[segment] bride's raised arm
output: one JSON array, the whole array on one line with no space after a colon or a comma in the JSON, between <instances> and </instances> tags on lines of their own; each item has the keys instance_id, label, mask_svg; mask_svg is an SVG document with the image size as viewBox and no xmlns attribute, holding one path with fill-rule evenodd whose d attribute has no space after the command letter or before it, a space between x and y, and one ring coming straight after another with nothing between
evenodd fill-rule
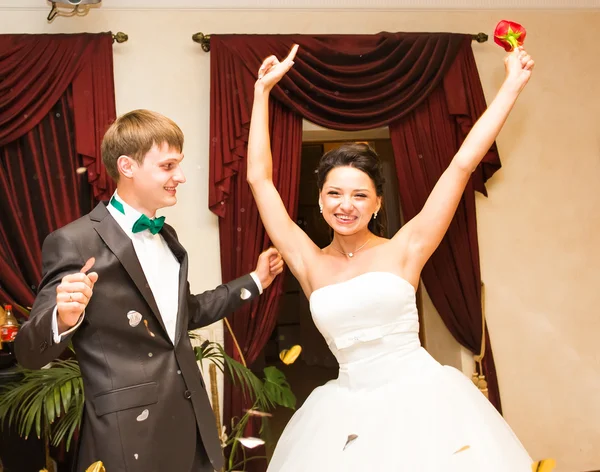
<instances>
[{"instance_id":1,"label":"bride's raised arm","mask_svg":"<svg viewBox=\"0 0 600 472\"><path fill-rule=\"evenodd\" d=\"M447 169L440 177L421 211L397 233L392 240L394 244L405 248L407 256L405 260L407 275L412 274L418 279L418 275L428 259L439 245L450 224L471 175L483 158L498 135L521 91L529 80L534 63L530 56L521 48L517 48L505 58L506 75L505 80L495 98L473 127Z\"/></svg>"},{"instance_id":2,"label":"bride's raised arm","mask_svg":"<svg viewBox=\"0 0 600 472\"><path fill-rule=\"evenodd\" d=\"M271 240L280 252L288 266L305 289L308 285L306 267L318 253L319 249L299 226L291 219L273 182L272 175L272 157L270 145L268 107L270 91L274 86L292 66L298 46L295 45L286 59L280 62L275 56L271 56L264 61L259 71L259 77L255 85L255 89L248 144L247 180L253 193L262 221Z\"/></svg>"}]
</instances>

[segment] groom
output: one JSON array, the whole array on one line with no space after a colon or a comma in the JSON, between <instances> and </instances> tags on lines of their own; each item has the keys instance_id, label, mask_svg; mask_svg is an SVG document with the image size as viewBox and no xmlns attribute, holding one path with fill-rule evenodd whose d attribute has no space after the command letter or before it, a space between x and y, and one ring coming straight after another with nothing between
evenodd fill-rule
<instances>
[{"instance_id":1,"label":"groom","mask_svg":"<svg viewBox=\"0 0 600 472\"><path fill-rule=\"evenodd\" d=\"M102 461L109 472L190 472L219 470L224 463L212 410L187 332L216 322L262 292L282 270L283 263L277 250L269 249L259 256L256 270L250 274L198 295L191 295L188 280L188 257L173 228L155 216L158 209L176 204L177 185L186 182L181 168L183 135L177 124L162 115L146 110L136 110L119 117L107 131L102 144L102 158L107 171L117 183L117 190L108 203L101 203L89 214L49 235L42 246L43 279L28 322L23 325L15 341L17 360L26 368L39 369L59 356L72 340L81 370L85 388L85 405L78 456L77 471L83 471L95 461Z\"/></svg>"}]
</instances>

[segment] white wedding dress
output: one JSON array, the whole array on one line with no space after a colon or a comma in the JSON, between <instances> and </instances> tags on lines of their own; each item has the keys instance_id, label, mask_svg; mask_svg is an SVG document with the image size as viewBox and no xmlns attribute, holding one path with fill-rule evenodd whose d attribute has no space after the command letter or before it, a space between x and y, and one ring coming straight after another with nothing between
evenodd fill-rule
<instances>
[{"instance_id":1,"label":"white wedding dress","mask_svg":"<svg viewBox=\"0 0 600 472\"><path fill-rule=\"evenodd\" d=\"M339 363L339 377L315 389L292 418L282 434L268 468L268 472L384 472L531 472L532 460L503 418L465 375L454 368L440 365L420 345L418 334L419 327L414 288L409 282L390 272L369 272L343 282L323 287L311 293L310 304L313 319Z\"/></svg>"}]
</instances>

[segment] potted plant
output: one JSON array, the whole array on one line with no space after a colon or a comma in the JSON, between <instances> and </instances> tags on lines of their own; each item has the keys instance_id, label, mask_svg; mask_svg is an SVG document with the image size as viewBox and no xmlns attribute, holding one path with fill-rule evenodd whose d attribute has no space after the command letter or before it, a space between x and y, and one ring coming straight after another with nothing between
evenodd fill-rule
<instances>
[{"instance_id":1,"label":"potted plant","mask_svg":"<svg viewBox=\"0 0 600 472\"><path fill-rule=\"evenodd\" d=\"M273 366L264 369L262 380L245 365L231 358L220 344L201 339L197 334L190 333L191 338L201 343L194 348L197 360L203 365L207 361L211 378L213 407L221 436L222 446L227 454L225 471L230 472L244 466L248 459L243 447L239 449L241 444L247 443L243 433L251 417L257 415L266 421L270 410L278 405L294 409L296 400L283 373ZM16 425L19 435L26 438L32 434L45 438L47 445L57 446L64 442L66 449L69 450L75 434L80 426L84 407L83 383L79 366L75 358L64 360L57 359L40 370L31 370L18 366L16 373L23 379L6 385L0 391L0 424ZM218 408L218 393L216 389L216 369L229 376L233 383L241 388L243 394L253 406L240 418L234 418L229 428L220 426L220 416Z\"/></svg>"},{"instance_id":2,"label":"potted plant","mask_svg":"<svg viewBox=\"0 0 600 472\"><path fill-rule=\"evenodd\" d=\"M264 367L262 380L247 367L240 349L234 337L234 342L240 354L241 363L228 356L221 344L214 342L204 341L201 345L194 348L198 362L208 361L212 388L212 403L221 439L221 444L226 454L225 472L234 472L251 460L265 459L265 456L253 456L248 459L245 449L264 444L264 440L243 437L246 427L252 417L259 417L262 422L260 436L264 434L270 411L277 405L294 409L296 404L296 399L284 374L274 366ZM234 384L240 387L244 396L252 405L241 418L232 417L230 427L220 425L220 417L216 387L216 377L214 373L217 368L231 379ZM202 339L192 334L192 339Z\"/></svg>"}]
</instances>

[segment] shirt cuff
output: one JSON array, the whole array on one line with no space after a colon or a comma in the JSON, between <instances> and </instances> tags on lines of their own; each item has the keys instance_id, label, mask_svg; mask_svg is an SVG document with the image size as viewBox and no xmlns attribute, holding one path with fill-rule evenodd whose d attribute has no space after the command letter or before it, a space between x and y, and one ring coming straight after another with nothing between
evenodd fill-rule
<instances>
[{"instance_id":1,"label":"shirt cuff","mask_svg":"<svg viewBox=\"0 0 600 472\"><path fill-rule=\"evenodd\" d=\"M71 328L60 335L58 330L57 311L57 306L54 307L52 318L52 330L53 340L56 345L62 342L63 337L67 336L77 329L79 327L83 320L85 312L81 315L76 325Z\"/></svg>"},{"instance_id":2,"label":"shirt cuff","mask_svg":"<svg viewBox=\"0 0 600 472\"><path fill-rule=\"evenodd\" d=\"M261 294L262 296L263 290L262 285L258 277L255 272L251 272L250 275L253 279L257 286L259 290L259 294Z\"/></svg>"}]
</instances>

